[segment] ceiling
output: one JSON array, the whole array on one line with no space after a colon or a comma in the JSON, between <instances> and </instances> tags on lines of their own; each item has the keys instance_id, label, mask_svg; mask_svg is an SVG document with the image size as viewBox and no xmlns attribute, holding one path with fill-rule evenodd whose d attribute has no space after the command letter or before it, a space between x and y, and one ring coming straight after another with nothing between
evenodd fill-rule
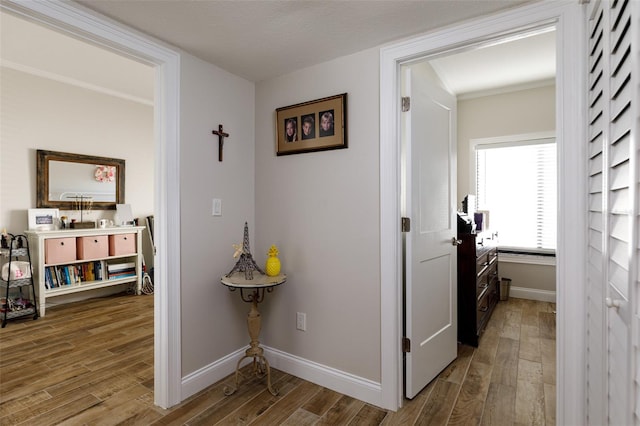
<instances>
[{"instance_id":1,"label":"ceiling","mask_svg":"<svg viewBox=\"0 0 640 426\"><path fill-rule=\"evenodd\" d=\"M478 49L473 49L460 53L445 56L429 61L449 91L457 95L464 95L468 96L489 91L512 89L517 87L548 84L554 84L556 68L556 57L555 53L556 39L556 31L552 28L547 28L522 37L501 41L496 44Z\"/></svg>"},{"instance_id":2,"label":"ceiling","mask_svg":"<svg viewBox=\"0 0 640 426\"><path fill-rule=\"evenodd\" d=\"M152 0L125 1L117 0L79 0L82 5L159 39L241 77L257 82L447 25L519 5L527 0L375 0L300 0L228 1ZM34 70L43 69L51 75L60 75L118 92L149 102L153 99L153 71L146 66L13 17L8 17L2 15L2 64ZM548 79L555 75L555 35L551 31L485 48L439 58L431 62L451 91L460 94Z\"/></svg>"},{"instance_id":3,"label":"ceiling","mask_svg":"<svg viewBox=\"0 0 640 426\"><path fill-rule=\"evenodd\" d=\"M154 68L124 57L105 49L99 48L63 34L8 14L0 12L0 63L4 69L11 69L21 72L135 101L144 104L153 105L154 93Z\"/></svg>"}]
</instances>

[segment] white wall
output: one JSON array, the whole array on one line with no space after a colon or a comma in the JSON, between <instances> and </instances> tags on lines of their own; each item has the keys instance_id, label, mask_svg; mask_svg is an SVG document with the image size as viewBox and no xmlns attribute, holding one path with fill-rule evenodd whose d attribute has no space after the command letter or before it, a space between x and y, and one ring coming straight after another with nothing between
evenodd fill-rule
<instances>
[{"instance_id":1,"label":"white wall","mask_svg":"<svg viewBox=\"0 0 640 426\"><path fill-rule=\"evenodd\" d=\"M27 209L36 207L36 150L41 149L125 159L126 163L125 195L127 203L131 204L135 216L145 216L153 213L153 107L2 67L0 71L0 100L2 129L0 133L0 229L5 228L12 233L20 233L28 228ZM101 217L113 218L114 210L90 212L87 220L94 220ZM67 216L79 219L78 211L70 211Z\"/></svg>"},{"instance_id":2,"label":"white wall","mask_svg":"<svg viewBox=\"0 0 640 426\"><path fill-rule=\"evenodd\" d=\"M547 301L556 301L556 265L546 265L530 264L515 262L508 262L500 261L500 256L498 268L500 277L509 278L511 287L510 297Z\"/></svg>"},{"instance_id":3,"label":"white wall","mask_svg":"<svg viewBox=\"0 0 640 426\"><path fill-rule=\"evenodd\" d=\"M469 141L473 139L541 132L555 131L555 86L545 86L537 88L517 91L469 99L458 100L458 206L467 194L476 192L470 187L470 174Z\"/></svg>"},{"instance_id":4,"label":"white wall","mask_svg":"<svg viewBox=\"0 0 640 426\"><path fill-rule=\"evenodd\" d=\"M248 344L246 325L247 304L240 301L240 292L231 292L220 284L220 277L230 271L235 264L233 244L242 243L244 222L248 221L253 253L258 254L253 236L256 228L254 209L254 119L255 93L254 84L226 72L215 66L184 53L181 57L180 151L181 229L181 282L167 285L181 285L182 339L182 366L183 376L202 368ZM211 133L220 123L230 135L224 143L224 162L218 162L218 137ZM222 217L212 217L212 198L222 199Z\"/></svg>"},{"instance_id":5,"label":"white wall","mask_svg":"<svg viewBox=\"0 0 640 426\"><path fill-rule=\"evenodd\" d=\"M471 188L470 140L474 139L542 132L555 131L555 86L545 86L541 87L469 99L458 100L458 206L466 194L475 193L475 189ZM531 265L500 262L499 267L500 276L512 278L512 286L527 289L541 290L545 292L556 292L555 266L547 265ZM535 292L530 293L522 293L535 298Z\"/></svg>"},{"instance_id":6,"label":"white wall","mask_svg":"<svg viewBox=\"0 0 640 426\"><path fill-rule=\"evenodd\" d=\"M287 282L269 295L261 308L263 315L262 341L267 345L295 356L378 382L381 376L380 353L379 186L379 50L372 49L256 84L256 237L253 253L261 264L271 243L279 247L283 270L288 276ZM347 92L348 149L275 157L275 108ZM307 313L307 332L296 331L296 312Z\"/></svg>"}]
</instances>

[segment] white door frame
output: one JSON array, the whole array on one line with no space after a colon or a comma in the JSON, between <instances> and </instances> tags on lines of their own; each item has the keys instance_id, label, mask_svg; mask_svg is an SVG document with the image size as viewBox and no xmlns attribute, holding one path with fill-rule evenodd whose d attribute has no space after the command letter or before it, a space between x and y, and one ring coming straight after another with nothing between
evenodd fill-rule
<instances>
[{"instance_id":1,"label":"white door frame","mask_svg":"<svg viewBox=\"0 0 640 426\"><path fill-rule=\"evenodd\" d=\"M398 109L400 76L399 69L401 63L413 59L447 52L466 46L477 45L545 25L555 25L557 34L556 115L559 171L558 176L559 199L558 206L557 290L557 424L584 424L585 403L584 382L585 365L584 356L585 340L586 224L586 204L585 93L585 24L584 7L574 0L563 2L540 2L430 33L382 48L380 54L380 145L381 323L382 406L394 410L402 405L402 359L400 345L402 329L402 259L400 223L400 161L399 150L400 122Z\"/></svg>"},{"instance_id":2,"label":"white door frame","mask_svg":"<svg viewBox=\"0 0 640 426\"><path fill-rule=\"evenodd\" d=\"M155 137L154 206L155 215L154 240L156 251L154 282L154 396L156 405L166 408L181 402L180 278L180 260L179 125L179 98L180 54L113 21L107 19L77 4L52 1L47 2L3 0L0 6L4 11L57 30L92 44L106 48L155 67L154 133Z\"/></svg>"}]
</instances>

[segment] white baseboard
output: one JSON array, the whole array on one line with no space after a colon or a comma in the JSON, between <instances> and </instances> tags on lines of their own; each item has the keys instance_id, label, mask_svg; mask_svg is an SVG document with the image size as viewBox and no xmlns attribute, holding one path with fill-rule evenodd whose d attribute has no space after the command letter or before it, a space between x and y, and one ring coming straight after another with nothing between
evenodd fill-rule
<instances>
[{"instance_id":1,"label":"white baseboard","mask_svg":"<svg viewBox=\"0 0 640 426\"><path fill-rule=\"evenodd\" d=\"M227 355L222 358L187 375L182 378L181 387L181 400L183 401L189 397L219 381L229 375L235 372L236 367L238 360L242 357L249 346L248 345Z\"/></svg>"},{"instance_id":2,"label":"white baseboard","mask_svg":"<svg viewBox=\"0 0 640 426\"><path fill-rule=\"evenodd\" d=\"M330 367L292 355L270 347L264 347L265 353L269 360L271 366L279 370L319 385L379 407L383 406L381 383L376 382Z\"/></svg>"},{"instance_id":3,"label":"white baseboard","mask_svg":"<svg viewBox=\"0 0 640 426\"><path fill-rule=\"evenodd\" d=\"M382 395L381 384L370 380L366 379L292 355L273 348L263 346L265 354L271 367L338 392L377 406L382 406ZM245 353L248 345L182 378L181 391L181 401L208 387L234 372L238 361Z\"/></svg>"},{"instance_id":4,"label":"white baseboard","mask_svg":"<svg viewBox=\"0 0 640 426\"><path fill-rule=\"evenodd\" d=\"M556 303L556 291L551 291L519 287L511 286L509 293L509 297L525 299Z\"/></svg>"}]
</instances>

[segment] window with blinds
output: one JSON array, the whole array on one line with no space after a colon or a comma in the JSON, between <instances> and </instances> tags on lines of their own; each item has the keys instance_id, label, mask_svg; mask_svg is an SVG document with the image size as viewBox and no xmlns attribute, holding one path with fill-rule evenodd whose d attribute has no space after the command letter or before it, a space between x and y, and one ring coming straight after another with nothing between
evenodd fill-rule
<instances>
[{"instance_id":1,"label":"window with blinds","mask_svg":"<svg viewBox=\"0 0 640 426\"><path fill-rule=\"evenodd\" d=\"M557 178L556 144L554 139L539 139L516 142L481 144L475 146L476 160L476 196L477 210L488 211L490 228L498 232L501 246L535 252L544 251L555 251L556 245Z\"/></svg>"}]
</instances>

